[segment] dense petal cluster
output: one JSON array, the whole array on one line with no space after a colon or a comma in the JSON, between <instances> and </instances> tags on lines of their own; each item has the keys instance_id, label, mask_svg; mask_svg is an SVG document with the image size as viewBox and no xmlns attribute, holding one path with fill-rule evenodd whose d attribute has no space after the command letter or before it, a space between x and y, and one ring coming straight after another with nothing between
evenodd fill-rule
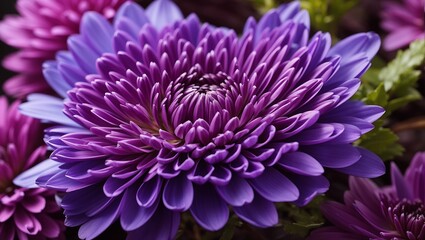
<instances>
[{"instance_id":1,"label":"dense petal cluster","mask_svg":"<svg viewBox=\"0 0 425 240\"><path fill-rule=\"evenodd\" d=\"M243 220L257 227L269 227L279 222L274 202L293 202L299 205L305 205L316 195L327 191L329 184L323 174L325 168L363 177L375 177L384 173L384 167L380 159L369 151L351 145L362 135L373 128L372 122L383 114L382 108L348 100L360 86L359 77L365 72L379 47L379 37L372 33L357 34L332 47L329 34L319 32L309 39L309 18L307 12L301 10L298 2L282 6L267 13L259 22L249 18L241 37L231 30L200 23L195 14L183 19L178 8L170 1L158 0L145 10L132 3L126 3L119 9L112 25L101 15L94 13L84 14L80 34L69 38L69 51L59 53L55 61L46 63L44 73L51 86L65 99L64 113L62 100L38 95L32 96L29 102L22 105L22 111L26 114L62 124L47 130L47 142L54 150L50 162L50 172L39 178L38 183L42 186L67 192L62 201L68 227L81 225L79 236L84 239L93 239L118 218L123 229L129 232L128 239L139 239L141 235L149 239L172 239L179 226L181 212L188 211L201 226L208 230L218 230L227 223L230 207Z\"/></svg>"},{"instance_id":2,"label":"dense petal cluster","mask_svg":"<svg viewBox=\"0 0 425 240\"><path fill-rule=\"evenodd\" d=\"M9 45L19 49L19 51L8 56L3 62L3 67L20 74L8 80L4 86L4 90L9 94L16 97L23 97L30 93L39 92L45 92L49 90L49 86L45 81L42 74L42 64L44 61L54 59L57 51L67 49L66 41L69 36L78 32L82 15L88 11L95 11L100 13L109 19L113 18L117 9L125 0L18 0L17 5L17 9L20 15L14 15L6 16L4 20L0 23L0 39Z\"/></svg>"},{"instance_id":3,"label":"dense petal cluster","mask_svg":"<svg viewBox=\"0 0 425 240\"><path fill-rule=\"evenodd\" d=\"M13 180L17 175L40 161L45 159L46 151L46 147L42 142L43 132L39 121L26 116L21 115L18 111L19 101L9 107L6 99L3 96L0 100L0 239L5 240L20 240L35 239L39 240L52 239L63 239L63 220L60 216L60 209L55 200L54 191L38 188L34 188L30 189L18 187L13 184Z\"/></svg>"},{"instance_id":4,"label":"dense petal cluster","mask_svg":"<svg viewBox=\"0 0 425 240\"><path fill-rule=\"evenodd\" d=\"M383 29L389 32L389 34L385 39L383 45L385 49L390 51L399 49L408 45L412 42L418 39L425 39L425 0L404 0L400 3L385 1L382 13L382 21L381 25Z\"/></svg>"},{"instance_id":5,"label":"dense petal cluster","mask_svg":"<svg viewBox=\"0 0 425 240\"><path fill-rule=\"evenodd\" d=\"M376 186L373 182L367 179L357 178L350 178L350 190L345 193L344 198L345 204L334 202L327 202L322 208L324 215L334 226L321 228L313 232L309 239L315 240L326 239L350 239L357 240L380 239L384 240L397 239L416 240L425 239L425 153L417 153L403 177L396 165L393 163L391 167L392 186L381 188Z\"/></svg>"}]
</instances>

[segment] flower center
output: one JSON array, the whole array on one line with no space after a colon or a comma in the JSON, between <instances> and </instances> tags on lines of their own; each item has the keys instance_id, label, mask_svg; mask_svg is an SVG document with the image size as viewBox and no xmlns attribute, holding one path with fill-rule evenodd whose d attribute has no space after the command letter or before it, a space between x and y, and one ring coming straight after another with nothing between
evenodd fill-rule
<instances>
[{"instance_id":1,"label":"flower center","mask_svg":"<svg viewBox=\"0 0 425 240\"><path fill-rule=\"evenodd\" d=\"M195 66L188 72L184 73L174 81L173 87L176 88L179 93L170 98L170 102L174 102L178 105L183 105L186 109L186 116L182 116L184 121L189 120L193 122L199 119L203 119L208 122L211 121L215 114L221 110L227 108L223 105L224 101L232 90L235 89L229 76L225 72L211 73L205 73L196 66Z\"/></svg>"},{"instance_id":2,"label":"flower center","mask_svg":"<svg viewBox=\"0 0 425 240\"><path fill-rule=\"evenodd\" d=\"M215 91L219 88L219 84L223 83L227 78L227 75L221 72L220 72L216 74L208 74L194 73L186 77L189 83L190 83L186 89L185 93L197 92L199 94L206 94L211 91Z\"/></svg>"},{"instance_id":3,"label":"flower center","mask_svg":"<svg viewBox=\"0 0 425 240\"><path fill-rule=\"evenodd\" d=\"M14 190L14 186L13 186L12 182L8 181L3 181L5 182L0 182L0 194L7 194L13 191Z\"/></svg>"},{"instance_id":4,"label":"flower center","mask_svg":"<svg viewBox=\"0 0 425 240\"><path fill-rule=\"evenodd\" d=\"M387 214L387 218L391 221L395 229L398 233L398 237L402 237L406 239L423 239L425 236L425 207L423 202L419 199L413 200L404 199L400 201L388 200L383 200L383 208ZM391 238L396 236L386 236Z\"/></svg>"}]
</instances>

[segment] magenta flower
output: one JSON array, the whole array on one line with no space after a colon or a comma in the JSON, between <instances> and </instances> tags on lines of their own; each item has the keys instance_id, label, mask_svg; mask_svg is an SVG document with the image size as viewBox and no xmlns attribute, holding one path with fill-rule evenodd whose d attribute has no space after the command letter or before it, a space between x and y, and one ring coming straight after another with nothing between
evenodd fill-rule
<instances>
[{"instance_id":1,"label":"magenta flower","mask_svg":"<svg viewBox=\"0 0 425 240\"><path fill-rule=\"evenodd\" d=\"M31 93L49 91L50 87L45 81L42 72L42 63L47 60L54 59L57 51L67 49L67 38L71 35L79 32L79 27L82 15L88 11L95 11L100 13L108 19L111 19L115 14L116 10L125 0L81 0L77 1L73 0L18 0L16 7L21 16L6 16L4 20L0 23L0 39L9 45L19 49L19 51L10 55L4 59L3 64L5 68L18 73L18 75L8 80L4 85L4 89L7 94L16 97L23 97Z\"/></svg>"},{"instance_id":2,"label":"magenta flower","mask_svg":"<svg viewBox=\"0 0 425 240\"><path fill-rule=\"evenodd\" d=\"M63 239L63 220L60 216L60 209L55 200L55 191L38 188L32 188L30 189L18 187L13 184L14 178L19 174L45 158L46 152L46 147L42 142L43 132L39 121L29 117L22 115L18 112L18 108L19 102L15 102L9 108L6 98L0 97L0 240L13 240L17 239L21 240L34 239L40 240L49 239Z\"/></svg>"},{"instance_id":3,"label":"magenta flower","mask_svg":"<svg viewBox=\"0 0 425 240\"><path fill-rule=\"evenodd\" d=\"M367 179L357 178L352 177L349 182L350 190L345 193L344 198L345 204L334 202L327 202L322 206L322 210L325 216L334 226L326 227L313 231L309 239L314 240L322 240L342 239L353 240L384 239L393 240L397 239L416 240L421 240L425 238L425 153L417 153L403 177L396 165L394 163L391 165L392 185L388 187L379 188L371 181Z\"/></svg>"},{"instance_id":4,"label":"magenta flower","mask_svg":"<svg viewBox=\"0 0 425 240\"><path fill-rule=\"evenodd\" d=\"M383 29L389 32L389 35L384 40L383 45L384 49L390 51L399 49L408 45L412 42L418 39L425 39L425 0L403 0L403 3L397 3L390 1L384 1L384 7L381 14L383 19L382 20L381 25Z\"/></svg>"}]
</instances>

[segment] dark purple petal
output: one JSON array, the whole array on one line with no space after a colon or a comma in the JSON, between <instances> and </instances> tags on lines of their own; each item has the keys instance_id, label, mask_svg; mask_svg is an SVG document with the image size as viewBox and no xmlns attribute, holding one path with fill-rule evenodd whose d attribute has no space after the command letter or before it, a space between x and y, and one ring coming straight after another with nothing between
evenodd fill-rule
<instances>
[{"instance_id":1,"label":"dark purple petal","mask_svg":"<svg viewBox=\"0 0 425 240\"><path fill-rule=\"evenodd\" d=\"M226 223L228 219L229 215L229 210L226 204L211 185L208 184L204 185L195 185L194 188L195 192L192 205L190 208L190 211L195 220L204 228L211 231L215 231L221 229Z\"/></svg>"},{"instance_id":2,"label":"dark purple petal","mask_svg":"<svg viewBox=\"0 0 425 240\"><path fill-rule=\"evenodd\" d=\"M312 200L318 195L326 192L329 188L329 181L323 176L303 176L295 175L290 178L292 182L294 182L296 186L300 189L300 195L297 201L292 202L298 206L304 206L310 202Z\"/></svg>"},{"instance_id":3,"label":"dark purple petal","mask_svg":"<svg viewBox=\"0 0 425 240\"><path fill-rule=\"evenodd\" d=\"M285 175L281 173L277 170L273 168L267 168L262 175L250 181L251 185L255 190L259 194L266 199L273 202L278 202L293 201L299 198L299 191L295 184L288 179Z\"/></svg>"},{"instance_id":4,"label":"dark purple petal","mask_svg":"<svg viewBox=\"0 0 425 240\"><path fill-rule=\"evenodd\" d=\"M395 188L397 195L400 199L406 198L407 199L413 199L413 194L410 187L408 186L408 182L406 182L400 171L394 162L392 162L391 165L391 176L392 184Z\"/></svg>"},{"instance_id":5,"label":"dark purple petal","mask_svg":"<svg viewBox=\"0 0 425 240\"><path fill-rule=\"evenodd\" d=\"M304 152L310 155L323 165L324 167L335 168L341 168L349 166L359 161L361 157L360 151L351 145L347 144L324 144L322 145L317 145L307 146L303 148L303 152Z\"/></svg>"},{"instance_id":6,"label":"dark purple petal","mask_svg":"<svg viewBox=\"0 0 425 240\"><path fill-rule=\"evenodd\" d=\"M137 202L136 198L137 188L132 186L131 188L127 189L121 201L124 207L122 209L121 216L120 220L122 228L126 231L132 231L137 229L146 223L154 214L158 206L159 200L158 198L153 205L149 207L141 207Z\"/></svg>"},{"instance_id":7,"label":"dark purple petal","mask_svg":"<svg viewBox=\"0 0 425 240\"><path fill-rule=\"evenodd\" d=\"M264 228L266 227L270 227L278 223L278 214L276 208L273 203L263 198L257 194L252 202L239 207L234 207L233 209L236 214L243 220L255 226Z\"/></svg>"},{"instance_id":8,"label":"dark purple petal","mask_svg":"<svg viewBox=\"0 0 425 240\"><path fill-rule=\"evenodd\" d=\"M145 224L136 230L129 232L126 239L129 240L139 240L142 235L144 239L158 240L173 239L177 232L178 228L180 224L180 213L173 212L164 207L165 206L160 205L154 216Z\"/></svg>"},{"instance_id":9,"label":"dark purple petal","mask_svg":"<svg viewBox=\"0 0 425 240\"><path fill-rule=\"evenodd\" d=\"M78 233L79 238L84 239L90 240L95 238L107 228L116 220L120 211L120 200L118 199L113 202L104 210L91 219L87 222L82 225L79 230Z\"/></svg>"},{"instance_id":10,"label":"dark purple petal","mask_svg":"<svg viewBox=\"0 0 425 240\"><path fill-rule=\"evenodd\" d=\"M324 171L324 170L321 164L315 159L311 156L303 152L292 152L284 154L278 162L279 165L286 169L298 174L310 176L316 176L321 175Z\"/></svg>"},{"instance_id":11,"label":"dark purple petal","mask_svg":"<svg viewBox=\"0 0 425 240\"><path fill-rule=\"evenodd\" d=\"M236 175L233 175L231 179L227 185L220 186L216 186L216 189L220 196L229 204L233 206L242 206L248 203L252 202L252 201L254 197L254 192L252 188L248 182L243 178L240 177Z\"/></svg>"},{"instance_id":12,"label":"dark purple petal","mask_svg":"<svg viewBox=\"0 0 425 240\"><path fill-rule=\"evenodd\" d=\"M192 183L185 176L181 174L181 175L172 179L168 180L164 187L163 194L163 200L164 206L173 211L185 211L190 208L192 204L194 192Z\"/></svg>"},{"instance_id":13,"label":"dark purple petal","mask_svg":"<svg viewBox=\"0 0 425 240\"><path fill-rule=\"evenodd\" d=\"M342 168L337 168L338 171L351 175L361 177L372 178L380 176L385 173L385 165L379 157L373 153L367 150L361 148L357 148L361 155L360 159L352 165Z\"/></svg>"},{"instance_id":14,"label":"dark purple petal","mask_svg":"<svg viewBox=\"0 0 425 240\"><path fill-rule=\"evenodd\" d=\"M149 207L153 205L160 194L160 192L162 181L160 177L156 176L154 177L148 181L143 183L139 188L136 194L138 204L143 207Z\"/></svg>"}]
</instances>

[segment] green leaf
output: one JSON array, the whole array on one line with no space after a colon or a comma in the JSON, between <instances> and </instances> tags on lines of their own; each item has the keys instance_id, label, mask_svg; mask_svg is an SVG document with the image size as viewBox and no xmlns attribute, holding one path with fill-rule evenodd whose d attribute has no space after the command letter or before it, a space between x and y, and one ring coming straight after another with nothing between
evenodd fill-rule
<instances>
[{"instance_id":1,"label":"green leaf","mask_svg":"<svg viewBox=\"0 0 425 240\"><path fill-rule=\"evenodd\" d=\"M425 59L425 40L412 42L408 50L398 52L397 57L386 66L381 69L373 68L366 73L362 79L362 85L355 97L356 99L360 99L368 104L378 105L383 107L386 111L380 121L375 122L375 129L361 137L357 144L370 150L376 153L384 160L389 160L401 155L404 150L402 146L398 143L398 136L389 129L383 127L385 120L395 111L407 105L409 103L421 99L421 95L416 89L417 82L420 77L420 71L416 69L421 66ZM383 65L378 59L378 65Z\"/></svg>"},{"instance_id":2,"label":"green leaf","mask_svg":"<svg viewBox=\"0 0 425 240\"><path fill-rule=\"evenodd\" d=\"M325 221L322 215L320 210L320 206L326 198L323 195L318 196L305 207L299 207L292 204L286 203L279 206L280 209L286 213L288 217L283 220L283 226L285 233L303 238L307 236L312 229L317 228L323 225Z\"/></svg>"},{"instance_id":3,"label":"green leaf","mask_svg":"<svg viewBox=\"0 0 425 240\"><path fill-rule=\"evenodd\" d=\"M384 83L386 91L390 92L397 91L398 89L397 85L404 81L408 81L411 86L416 83L420 73L419 71L414 69L420 66L424 62L425 56L425 40L420 40L412 43L407 50L398 52L396 58L392 61L384 68L380 71L379 78ZM406 86L406 84L403 85Z\"/></svg>"},{"instance_id":4,"label":"green leaf","mask_svg":"<svg viewBox=\"0 0 425 240\"><path fill-rule=\"evenodd\" d=\"M366 104L377 105L384 107L386 107L388 103L389 97L385 90L384 85L385 84L380 84L375 90L369 93L364 101Z\"/></svg>"},{"instance_id":5,"label":"green leaf","mask_svg":"<svg viewBox=\"0 0 425 240\"><path fill-rule=\"evenodd\" d=\"M315 29L332 33L334 37L339 23L341 19L344 14L358 3L358 0L331 0L333 1L325 0L301 0L302 7L309 12L312 26Z\"/></svg>"},{"instance_id":6,"label":"green leaf","mask_svg":"<svg viewBox=\"0 0 425 240\"><path fill-rule=\"evenodd\" d=\"M367 134L363 136L360 140L360 146L368 149L372 151L378 155L384 160L389 160L393 158L402 154L404 150L402 146L398 142L398 136L389 129L385 128L376 128Z\"/></svg>"},{"instance_id":7,"label":"green leaf","mask_svg":"<svg viewBox=\"0 0 425 240\"><path fill-rule=\"evenodd\" d=\"M229 240L233 239L233 237L235 233L235 229L239 226L242 224L241 223L235 215L233 215L228 222L225 227L221 236L219 240Z\"/></svg>"},{"instance_id":8,"label":"green leaf","mask_svg":"<svg viewBox=\"0 0 425 240\"><path fill-rule=\"evenodd\" d=\"M425 61L425 40L421 40L412 43L408 49L404 51L399 51L396 58L389 63L384 67L379 69L383 61L376 57L373 62L373 68L366 72L362 79L362 85L361 87L355 96L356 99L360 99L370 104L378 104L386 109L386 116L387 116L394 111L404 106L410 102L420 99L421 97L419 93L416 89L417 82L421 72L417 68ZM382 91L382 84L387 96L387 101L385 101L384 94ZM379 93L379 97L375 95Z\"/></svg>"}]
</instances>

